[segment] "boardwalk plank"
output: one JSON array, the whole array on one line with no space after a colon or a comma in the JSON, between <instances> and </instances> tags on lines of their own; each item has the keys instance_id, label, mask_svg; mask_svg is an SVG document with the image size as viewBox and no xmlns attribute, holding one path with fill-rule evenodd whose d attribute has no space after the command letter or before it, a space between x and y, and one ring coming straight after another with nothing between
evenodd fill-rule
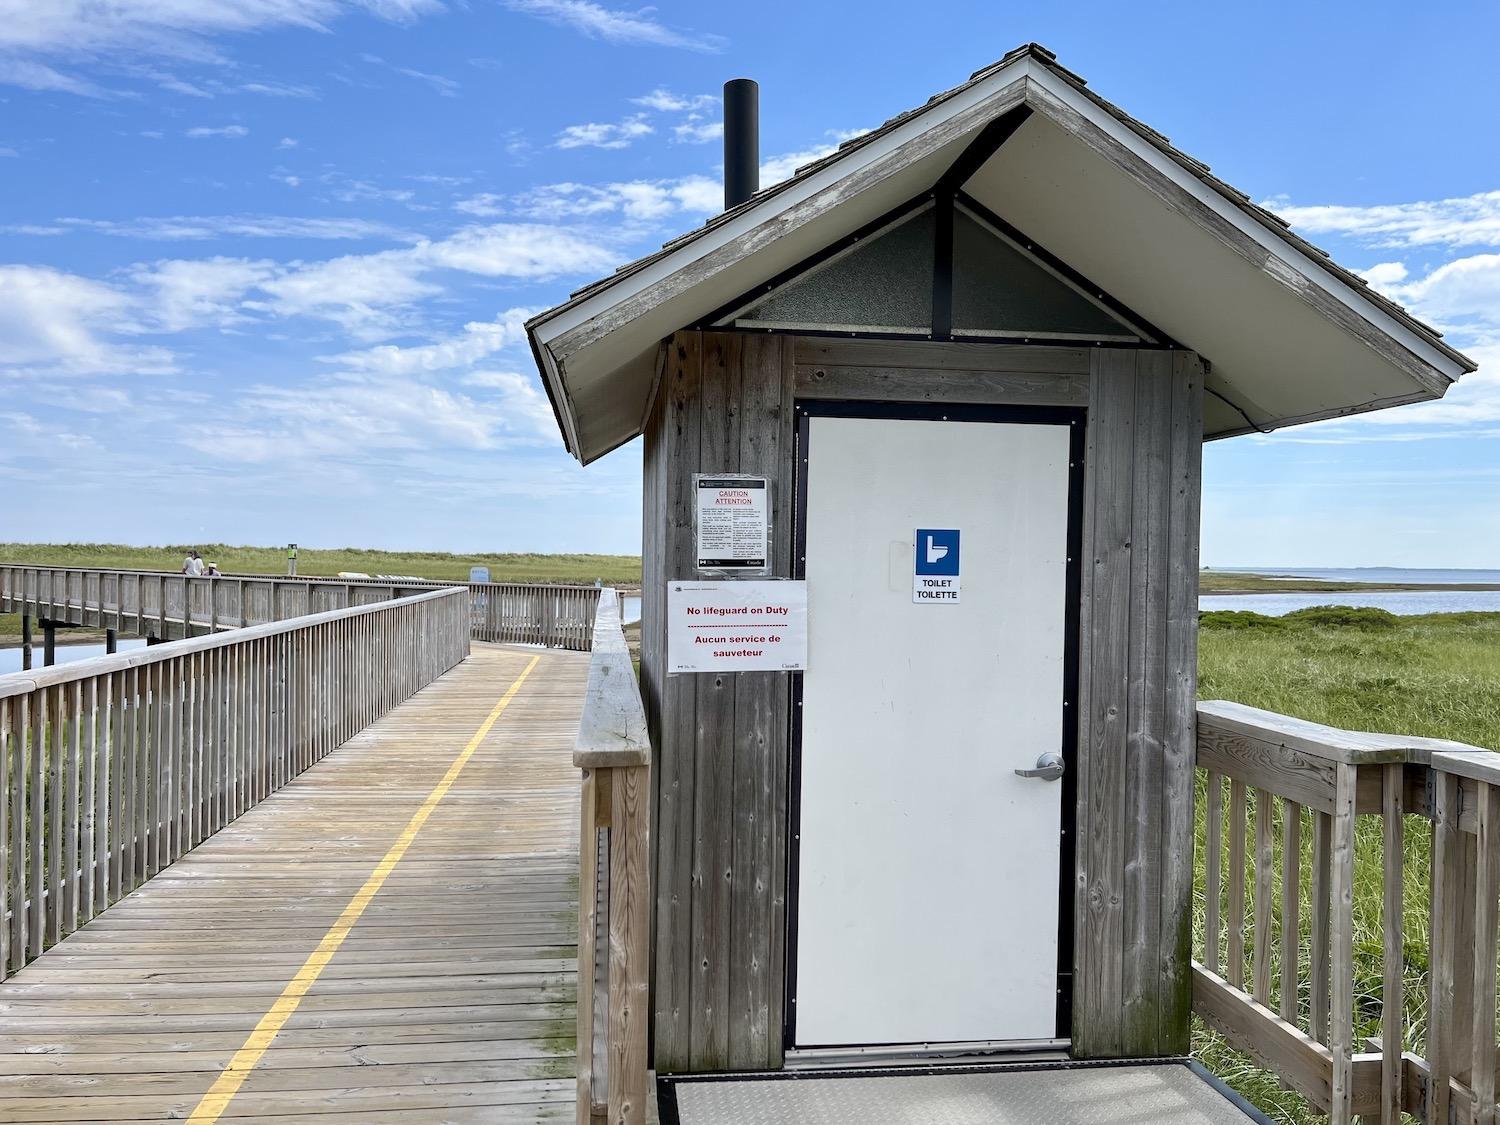
<instances>
[{"instance_id":1,"label":"boardwalk plank","mask_svg":"<svg viewBox=\"0 0 1500 1125\"><path fill-rule=\"evenodd\" d=\"M577 775L570 756L588 667L584 654L545 653L226 1110L221 1120L296 1122L532 1121L571 1117L576 969ZM162 1121L186 1118L319 942L535 652L478 645L468 661L236 820L0 986L0 1118L17 1122ZM168 790L143 785L139 809L162 807L168 833L184 831ZM168 839L153 840L148 862L168 856ZM263 715L255 736L275 737L277 727ZM185 744L177 768L195 760ZM172 706L169 682L157 705ZM184 724L185 739L203 730Z\"/></svg>"}]
</instances>

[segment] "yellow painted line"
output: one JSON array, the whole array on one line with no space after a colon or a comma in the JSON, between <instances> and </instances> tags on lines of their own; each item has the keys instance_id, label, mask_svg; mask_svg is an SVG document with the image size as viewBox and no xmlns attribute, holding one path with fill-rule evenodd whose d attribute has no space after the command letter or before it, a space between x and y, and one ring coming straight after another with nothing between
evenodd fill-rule
<instances>
[{"instance_id":1,"label":"yellow painted line","mask_svg":"<svg viewBox=\"0 0 1500 1125\"><path fill-rule=\"evenodd\" d=\"M541 658L535 655L503 695L459 755L410 820L404 830L263 1017L188 1118L189 1125L209 1125L218 1121L248 1076L292 1015L415 839L417 835Z\"/></svg>"}]
</instances>

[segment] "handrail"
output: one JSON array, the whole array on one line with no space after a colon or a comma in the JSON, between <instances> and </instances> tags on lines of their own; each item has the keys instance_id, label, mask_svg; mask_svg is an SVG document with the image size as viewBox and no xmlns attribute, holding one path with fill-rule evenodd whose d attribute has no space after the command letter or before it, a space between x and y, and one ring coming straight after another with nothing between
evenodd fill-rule
<instances>
[{"instance_id":1,"label":"handrail","mask_svg":"<svg viewBox=\"0 0 1500 1125\"><path fill-rule=\"evenodd\" d=\"M163 639L244 626L433 589L467 588L469 595L471 637L476 640L528 644L584 651L589 648L599 587L561 584L471 583L419 580L228 574L211 577L150 570L46 566L0 562L0 612L30 612L76 625L135 630Z\"/></svg>"},{"instance_id":2,"label":"handrail","mask_svg":"<svg viewBox=\"0 0 1500 1125\"><path fill-rule=\"evenodd\" d=\"M461 590L445 589L306 616L0 678L0 978L26 964L465 658L469 649L467 610Z\"/></svg>"},{"instance_id":3,"label":"handrail","mask_svg":"<svg viewBox=\"0 0 1500 1125\"><path fill-rule=\"evenodd\" d=\"M1341 1125L1358 1116L1395 1124L1407 1113L1432 1124L1496 1121L1496 963L1500 940L1500 754L1444 739L1342 730L1232 703L1207 702L1198 707L1197 762L1206 775L1201 960L1194 963L1194 1008L1207 1023ZM1380 1037L1361 1048L1356 1035L1354 902L1356 859L1362 872L1379 865L1382 943ZM1406 994L1404 908L1411 884L1425 891L1433 922L1427 954L1431 985L1426 1000ZM1412 814L1431 819L1430 864L1407 870L1406 818ZM1380 817L1380 854L1359 857L1358 818ZM1304 820L1312 827L1310 870L1302 862ZM1304 948L1301 908L1305 900L1309 911Z\"/></svg>"},{"instance_id":4,"label":"handrail","mask_svg":"<svg viewBox=\"0 0 1500 1125\"><path fill-rule=\"evenodd\" d=\"M621 625L618 594L607 587L600 595L592 633L592 659L573 763L584 771L581 791L579 975L577 1014L577 1125L644 1125L648 1082L647 1036L649 973L649 864L650 744L639 687Z\"/></svg>"}]
</instances>

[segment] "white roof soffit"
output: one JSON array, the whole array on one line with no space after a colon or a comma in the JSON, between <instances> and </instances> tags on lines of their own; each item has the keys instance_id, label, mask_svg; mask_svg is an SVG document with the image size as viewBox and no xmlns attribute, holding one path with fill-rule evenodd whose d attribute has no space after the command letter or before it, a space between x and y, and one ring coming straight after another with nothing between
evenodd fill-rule
<instances>
[{"instance_id":1,"label":"white roof soffit","mask_svg":"<svg viewBox=\"0 0 1500 1125\"><path fill-rule=\"evenodd\" d=\"M1038 48L1021 48L976 78L887 125L593 287L529 323L533 347L569 449L585 464L640 434L654 392L660 341L929 189L987 123L1024 103L1034 112L962 189L1122 303L1210 361L1211 370L1204 436L1226 436L1442 396L1450 382L1475 366L1423 326L1358 282L1159 137L1094 96Z\"/></svg>"}]
</instances>

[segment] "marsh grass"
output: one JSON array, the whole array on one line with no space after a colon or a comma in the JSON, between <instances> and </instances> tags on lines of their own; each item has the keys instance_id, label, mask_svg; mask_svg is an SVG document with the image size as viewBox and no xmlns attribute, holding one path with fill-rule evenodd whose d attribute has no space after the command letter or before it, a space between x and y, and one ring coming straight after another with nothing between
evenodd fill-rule
<instances>
[{"instance_id":1,"label":"marsh grass","mask_svg":"<svg viewBox=\"0 0 1500 1125\"><path fill-rule=\"evenodd\" d=\"M343 571L464 581L473 565L488 566L495 582L579 582L591 584L597 579L613 584L638 584L642 570L637 556L580 554L397 552L352 548L324 549L300 548L297 571L303 576L333 576ZM0 563L177 571L187 550L195 549L227 573L285 574L287 562L285 546L241 546L195 543L140 547L115 544L40 544L0 543Z\"/></svg>"},{"instance_id":2,"label":"marsh grass","mask_svg":"<svg viewBox=\"0 0 1500 1125\"><path fill-rule=\"evenodd\" d=\"M1276 619L1251 620L1257 614L1203 614L1200 635L1200 697L1230 700L1344 728L1443 737L1486 747L1500 747L1500 614L1468 613L1399 617L1325 608ZM1381 857L1383 828L1378 817L1361 817L1357 827L1354 917L1356 1044L1379 1034L1382 987ZM1430 872L1430 823L1421 817L1405 819L1405 1004L1408 1048L1419 1048L1425 1036ZM1193 1051L1202 1062L1278 1122L1301 1125L1325 1121L1300 1098L1195 1021ZM1303 823L1300 1011L1306 1021L1311 825ZM1202 952L1204 781L1199 777L1194 950ZM1278 852L1273 930L1280 933L1281 802L1273 812ZM1247 848L1246 887L1253 885L1251 848ZM1247 919L1247 982L1253 928ZM1273 945L1272 966L1279 965L1280 949ZM1277 1005L1279 980L1271 999Z\"/></svg>"}]
</instances>

